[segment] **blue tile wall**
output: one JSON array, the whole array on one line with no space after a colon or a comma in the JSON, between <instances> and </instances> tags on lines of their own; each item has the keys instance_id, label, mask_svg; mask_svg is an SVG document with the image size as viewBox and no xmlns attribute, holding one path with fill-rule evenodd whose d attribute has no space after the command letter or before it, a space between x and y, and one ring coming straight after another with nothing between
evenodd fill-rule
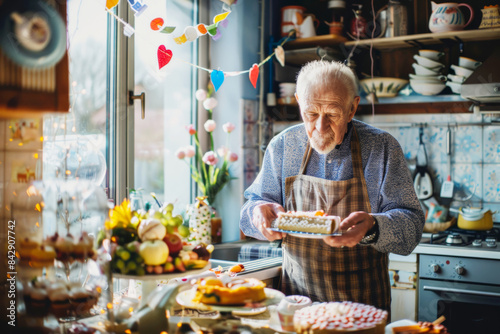
<instances>
[{"instance_id":1,"label":"blue tile wall","mask_svg":"<svg viewBox=\"0 0 500 334\"><path fill-rule=\"evenodd\" d=\"M447 177L451 166L451 175L455 190L454 200L451 204L452 207L469 206L488 208L497 212L494 216L494 221L500 224L500 115L481 115L471 114L391 115L357 116L356 118L389 132L398 140L401 145L409 167L413 174L415 169L417 152L419 147L419 127L423 126L423 140L426 148L428 159L428 168L434 181L434 192L437 200L442 183ZM447 156L446 145L446 137L449 126L452 132L452 145L451 157Z\"/></svg>"}]
</instances>

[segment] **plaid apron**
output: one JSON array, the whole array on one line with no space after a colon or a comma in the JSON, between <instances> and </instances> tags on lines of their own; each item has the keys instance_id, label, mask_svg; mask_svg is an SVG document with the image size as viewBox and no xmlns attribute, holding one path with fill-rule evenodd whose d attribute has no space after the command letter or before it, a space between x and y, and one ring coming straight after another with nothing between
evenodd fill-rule
<instances>
[{"instance_id":1,"label":"plaid apron","mask_svg":"<svg viewBox=\"0 0 500 334\"><path fill-rule=\"evenodd\" d=\"M349 301L372 305L390 312L390 287L388 269L388 255L377 251L372 247L358 245L354 247L336 248L330 247L321 239L314 239L295 237L288 234L283 240L283 267L282 288L286 295L307 295L314 301ZM344 219L352 212L357 211L371 212L366 183L363 172L360 147L356 130L353 126L353 133L351 144L353 175L352 179L340 181L333 181L304 175L312 150L309 143L298 175L286 178L285 183L286 200L285 207L286 211L307 211L322 210L331 215L336 215Z\"/></svg>"}]
</instances>

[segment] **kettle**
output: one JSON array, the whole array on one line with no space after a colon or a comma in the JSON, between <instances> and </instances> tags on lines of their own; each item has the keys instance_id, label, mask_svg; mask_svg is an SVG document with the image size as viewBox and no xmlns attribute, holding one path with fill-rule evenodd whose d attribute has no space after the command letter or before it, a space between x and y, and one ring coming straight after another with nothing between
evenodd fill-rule
<instances>
[{"instance_id":1,"label":"kettle","mask_svg":"<svg viewBox=\"0 0 500 334\"><path fill-rule=\"evenodd\" d=\"M457 225L459 228L467 230L489 230L493 228L493 212L488 209L483 209L470 207L468 208L460 208L459 210L453 209L449 210L453 212L459 213Z\"/></svg>"},{"instance_id":2,"label":"kettle","mask_svg":"<svg viewBox=\"0 0 500 334\"><path fill-rule=\"evenodd\" d=\"M434 33L437 33L451 31L457 31L462 30L472 22L474 15L473 10L471 6L465 3L447 3L437 4L431 0L432 9L432 13L430 17L429 24L429 30ZM463 14L458 7L467 7L470 12L470 17L466 24L465 21Z\"/></svg>"}]
</instances>

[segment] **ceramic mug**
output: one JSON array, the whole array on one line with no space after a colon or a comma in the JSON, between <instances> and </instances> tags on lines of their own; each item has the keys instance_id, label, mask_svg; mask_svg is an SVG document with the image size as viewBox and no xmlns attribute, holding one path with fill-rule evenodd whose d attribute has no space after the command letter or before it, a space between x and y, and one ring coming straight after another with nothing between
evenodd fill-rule
<instances>
[{"instance_id":1,"label":"ceramic mug","mask_svg":"<svg viewBox=\"0 0 500 334\"><path fill-rule=\"evenodd\" d=\"M295 29L303 23L303 15L305 11L305 8L301 6L286 6L281 9L282 16L281 25L281 33L283 37L288 35L291 30Z\"/></svg>"},{"instance_id":2,"label":"ceramic mug","mask_svg":"<svg viewBox=\"0 0 500 334\"><path fill-rule=\"evenodd\" d=\"M36 52L43 51L50 41L51 35L51 30L49 24L45 18L39 15L31 13L25 13L21 14L16 12L11 12L11 18L15 24L14 33L19 43L25 48L30 51Z\"/></svg>"}]
</instances>

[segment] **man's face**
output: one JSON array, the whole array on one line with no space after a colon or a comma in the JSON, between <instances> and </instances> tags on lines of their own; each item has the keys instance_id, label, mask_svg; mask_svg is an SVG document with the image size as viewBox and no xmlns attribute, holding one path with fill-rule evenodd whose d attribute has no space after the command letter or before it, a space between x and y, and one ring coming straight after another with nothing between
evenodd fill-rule
<instances>
[{"instance_id":1,"label":"man's face","mask_svg":"<svg viewBox=\"0 0 500 334\"><path fill-rule=\"evenodd\" d=\"M315 150L322 154L326 154L333 150L337 145L341 144L347 129L347 125L352 119L359 103L359 97L354 98L354 101L348 96L346 88L338 84L331 87L317 90L306 99L302 99L298 95L297 97L300 107L301 113L311 145Z\"/></svg>"}]
</instances>

